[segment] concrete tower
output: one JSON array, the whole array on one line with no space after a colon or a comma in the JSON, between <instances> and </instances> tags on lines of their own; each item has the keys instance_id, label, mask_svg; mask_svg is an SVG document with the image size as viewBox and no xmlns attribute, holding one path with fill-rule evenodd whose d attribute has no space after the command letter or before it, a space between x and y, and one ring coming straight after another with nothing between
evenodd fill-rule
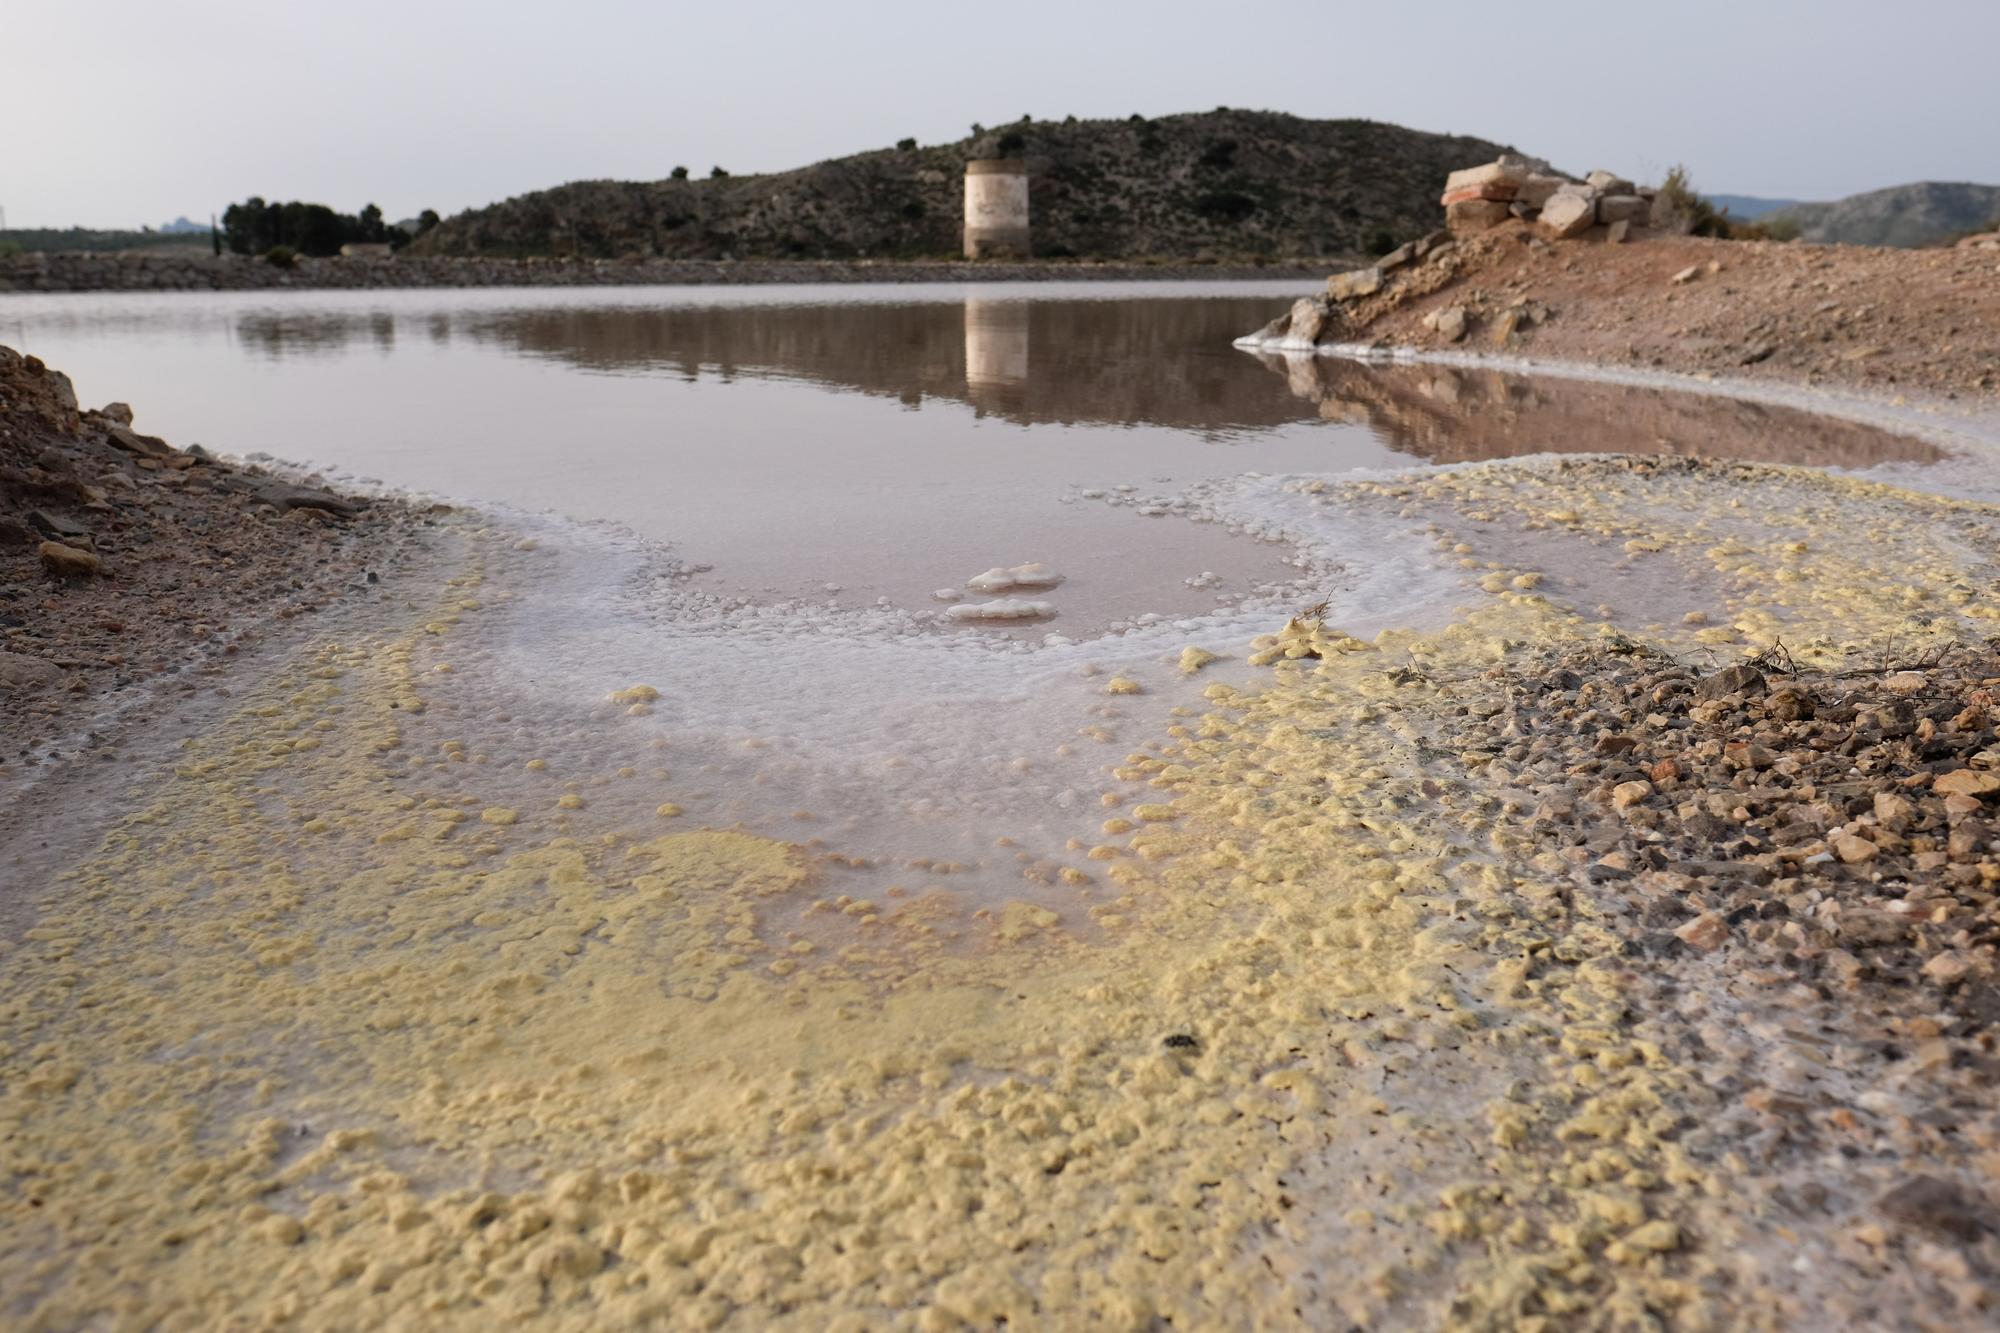
<instances>
[{"instance_id":1,"label":"concrete tower","mask_svg":"<svg viewBox=\"0 0 2000 1333\"><path fill-rule=\"evenodd\" d=\"M1017 159L968 160L965 175L964 254L969 258L1000 256L1027 258L1030 254L1030 230L1027 164Z\"/></svg>"}]
</instances>

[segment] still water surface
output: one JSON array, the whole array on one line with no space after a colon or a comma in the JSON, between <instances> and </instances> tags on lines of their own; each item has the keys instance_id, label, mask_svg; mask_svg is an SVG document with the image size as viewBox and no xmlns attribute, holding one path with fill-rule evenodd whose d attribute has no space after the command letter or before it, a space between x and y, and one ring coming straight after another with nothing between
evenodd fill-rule
<instances>
[{"instance_id":1,"label":"still water surface","mask_svg":"<svg viewBox=\"0 0 2000 1333\"><path fill-rule=\"evenodd\" d=\"M1325 472L1558 451L1662 451L1853 467L1929 460L1928 446L1794 412L1649 390L1533 380L1505 374L1250 356L1229 345L1296 294L1297 283L820 287L10 297L0 303L0 338L69 371L85 403L129 400L144 430L230 454L261 452L421 491L618 523L671 546L716 593L935 608L934 594L992 566L1044 560L1066 576L1060 628L1073 635L1142 613L1185 616L1225 605L1292 572L1281 549L1235 532L1099 502L1098 492L1167 493L1241 473Z\"/></svg>"}]
</instances>

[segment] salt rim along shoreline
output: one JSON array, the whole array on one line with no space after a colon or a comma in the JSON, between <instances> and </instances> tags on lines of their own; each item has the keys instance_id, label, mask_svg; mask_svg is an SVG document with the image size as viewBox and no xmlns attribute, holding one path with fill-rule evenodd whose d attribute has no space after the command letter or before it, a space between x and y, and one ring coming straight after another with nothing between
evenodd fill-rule
<instances>
[{"instance_id":1,"label":"salt rim along shoreline","mask_svg":"<svg viewBox=\"0 0 2000 1333\"><path fill-rule=\"evenodd\" d=\"M647 1318L676 1326L1065 1325L1794 1326L1975 1318L1995 1296L1993 1051L1979 1014L1991 982L1990 697L2000 666L1986 645L2000 510L1807 469L1588 457L1261 482L1294 512L1362 512L1417 526L1470 605L1447 622L1356 637L1336 607L1248 648L1262 664L1206 665L1102 791L1105 828L1043 899L978 916L937 895L843 895L853 850L688 824L670 748L650 759L648 696L602 706L594 750L558 754L531 711L470 732L482 624L505 618L533 539L464 514L446 518L436 586L376 624L292 651L156 782L6 956L0 1112L29 1214L8 1224L0 1264L21 1322L486 1322L500 1314L562 1328ZM1599 621L1589 602L1615 565L1642 571L1648 621ZM1864 809L1816 790L1829 757L1877 765ZM1549 559L1565 540L1605 570ZM1670 617L1659 587L1708 609ZM1723 666L1757 652L1756 681Z\"/></svg>"}]
</instances>

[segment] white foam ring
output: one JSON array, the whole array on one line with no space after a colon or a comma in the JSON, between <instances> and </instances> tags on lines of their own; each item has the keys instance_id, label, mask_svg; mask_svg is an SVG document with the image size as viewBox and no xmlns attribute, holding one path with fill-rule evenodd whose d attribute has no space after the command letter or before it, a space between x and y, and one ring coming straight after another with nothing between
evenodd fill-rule
<instances>
[{"instance_id":1,"label":"white foam ring","mask_svg":"<svg viewBox=\"0 0 2000 1333\"><path fill-rule=\"evenodd\" d=\"M1191 618L1136 614L1111 631L1086 638L966 634L951 622L1049 615L1052 602L1004 598L923 610L725 597L692 585L671 551L611 525L474 505L506 532L490 556L483 606L451 636L452 687L469 741L492 752L489 799L534 807L554 773L590 781L628 764L669 769L669 789L632 804L635 812L667 799L685 808L688 824L743 826L787 839L818 837L845 853L883 858L951 856L975 867L948 887L994 899L1024 894L1020 866L993 848L1003 834L1037 855L1061 856L1070 839L1094 840L1113 764L1164 736L1174 706L1205 707L1200 690L1214 681L1249 685L1264 675L1243 663L1252 637L1271 631L1305 600L1331 599L1339 625L1357 635L1415 621L1463 596L1463 575L1440 565L1431 545L1410 523L1320 504L1299 485L1310 477L1247 475L1158 498L1120 488L1101 504L1168 503L1172 522L1205 521L1290 547L1300 582ZM1179 653L1193 643L1224 657L1195 680L1177 672ZM608 696L641 683L661 692L638 716ZM1107 698L1102 682L1114 673L1142 682L1145 693ZM596 810L620 800L616 783L590 797ZM521 773L525 758L545 758L548 773Z\"/></svg>"}]
</instances>

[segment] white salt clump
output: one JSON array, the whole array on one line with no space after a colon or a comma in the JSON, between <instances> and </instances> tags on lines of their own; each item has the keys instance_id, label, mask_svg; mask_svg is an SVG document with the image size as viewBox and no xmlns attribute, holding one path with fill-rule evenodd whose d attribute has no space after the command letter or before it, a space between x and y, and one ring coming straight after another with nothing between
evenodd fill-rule
<instances>
[{"instance_id":1,"label":"white salt clump","mask_svg":"<svg viewBox=\"0 0 2000 1333\"><path fill-rule=\"evenodd\" d=\"M1019 589L1041 589L1052 588L1063 581L1063 577L1042 562L1032 562L1012 567L995 567L968 580L965 586L970 590L982 593L996 593Z\"/></svg>"},{"instance_id":2,"label":"white salt clump","mask_svg":"<svg viewBox=\"0 0 2000 1333\"><path fill-rule=\"evenodd\" d=\"M1003 598L987 602L953 605L946 609L946 614L951 620L963 622L1000 621L1028 619L1055 615L1054 604L1044 601Z\"/></svg>"},{"instance_id":3,"label":"white salt clump","mask_svg":"<svg viewBox=\"0 0 2000 1333\"><path fill-rule=\"evenodd\" d=\"M1194 589L1207 589L1220 586L1223 581L1220 575L1211 570L1205 570L1197 575L1183 580L1185 586Z\"/></svg>"},{"instance_id":4,"label":"white salt clump","mask_svg":"<svg viewBox=\"0 0 2000 1333\"><path fill-rule=\"evenodd\" d=\"M962 595L958 590L950 588L941 588L934 591L932 595L935 600L948 603L958 601Z\"/></svg>"}]
</instances>

